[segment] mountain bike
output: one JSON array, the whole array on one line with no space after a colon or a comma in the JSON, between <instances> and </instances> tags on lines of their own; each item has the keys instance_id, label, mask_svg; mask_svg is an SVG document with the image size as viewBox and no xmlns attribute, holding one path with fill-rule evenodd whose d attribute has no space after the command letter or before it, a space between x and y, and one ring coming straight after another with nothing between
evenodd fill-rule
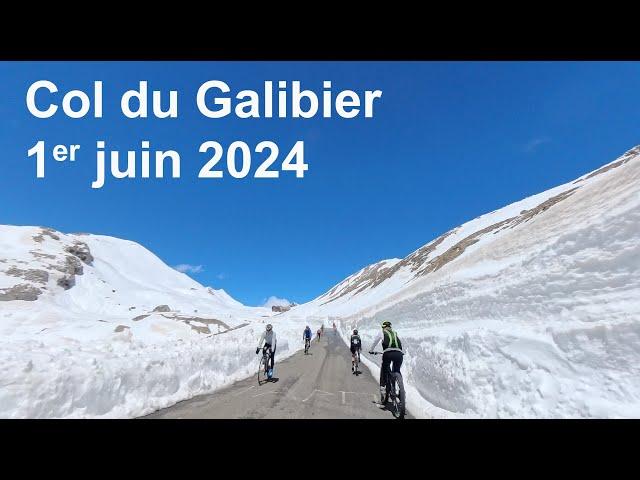
<instances>
[{"instance_id":1,"label":"mountain bike","mask_svg":"<svg viewBox=\"0 0 640 480\"><path fill-rule=\"evenodd\" d=\"M395 418L402 419L405 415L405 393L402 376L399 372L392 372L387 365L385 374L386 384L386 395L382 402L382 405L386 405L391 400L391 411ZM375 352L369 352L375 355L380 355L385 352Z\"/></svg>"},{"instance_id":2,"label":"mountain bike","mask_svg":"<svg viewBox=\"0 0 640 480\"><path fill-rule=\"evenodd\" d=\"M305 344L304 351L305 355L307 355L310 347L310 340L309 338L305 338Z\"/></svg>"},{"instance_id":3,"label":"mountain bike","mask_svg":"<svg viewBox=\"0 0 640 480\"><path fill-rule=\"evenodd\" d=\"M258 380L259 386L271 379L271 376L269 372L271 351L271 347L263 348L262 356L260 360L258 371Z\"/></svg>"}]
</instances>

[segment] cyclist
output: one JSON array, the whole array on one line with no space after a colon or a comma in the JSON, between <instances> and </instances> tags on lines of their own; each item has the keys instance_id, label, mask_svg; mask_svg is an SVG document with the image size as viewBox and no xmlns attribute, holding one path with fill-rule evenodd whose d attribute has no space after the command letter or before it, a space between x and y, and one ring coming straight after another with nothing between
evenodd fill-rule
<instances>
[{"instance_id":1,"label":"cyclist","mask_svg":"<svg viewBox=\"0 0 640 480\"><path fill-rule=\"evenodd\" d=\"M321 329L318 329L317 332L317 336L318 342L320 341L321 333Z\"/></svg>"},{"instance_id":2,"label":"cyclist","mask_svg":"<svg viewBox=\"0 0 640 480\"><path fill-rule=\"evenodd\" d=\"M372 354L375 347L381 340L383 349L382 364L380 374L380 381L381 403L383 403L386 393L386 378L385 374L386 370L390 368L394 373L400 373L400 369L402 364L403 358L402 344L396 333L392 330L390 321L384 321L381 326L383 330L376 336L368 352Z\"/></svg>"},{"instance_id":3,"label":"cyclist","mask_svg":"<svg viewBox=\"0 0 640 480\"><path fill-rule=\"evenodd\" d=\"M305 348L309 348L307 347L311 345L310 344L312 336L312 332L309 326L307 325L303 333L303 340L305 344Z\"/></svg>"},{"instance_id":4,"label":"cyclist","mask_svg":"<svg viewBox=\"0 0 640 480\"><path fill-rule=\"evenodd\" d=\"M333 330L335 334L337 330L337 328L335 322L333 322Z\"/></svg>"},{"instance_id":5,"label":"cyclist","mask_svg":"<svg viewBox=\"0 0 640 480\"><path fill-rule=\"evenodd\" d=\"M268 376L270 377L273 373L274 365L274 360L277 340L276 339L276 334L271 324L266 324L266 330L262 334L260 338L258 346L256 349L256 354L259 354L260 349L264 340L263 353L270 347L270 368Z\"/></svg>"},{"instance_id":6,"label":"cyclist","mask_svg":"<svg viewBox=\"0 0 640 480\"><path fill-rule=\"evenodd\" d=\"M357 373L355 369L355 360L357 354L359 358L361 347L361 340L358 334L358 330L354 329L350 339L350 348L352 356L352 372Z\"/></svg>"}]
</instances>

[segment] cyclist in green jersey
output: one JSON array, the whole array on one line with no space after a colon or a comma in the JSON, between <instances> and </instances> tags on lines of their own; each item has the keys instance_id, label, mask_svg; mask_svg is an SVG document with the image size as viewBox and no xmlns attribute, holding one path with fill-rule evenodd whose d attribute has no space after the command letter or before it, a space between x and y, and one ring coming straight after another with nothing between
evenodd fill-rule
<instances>
[{"instance_id":1,"label":"cyclist in green jersey","mask_svg":"<svg viewBox=\"0 0 640 480\"><path fill-rule=\"evenodd\" d=\"M381 398L384 399L386 391L386 383L385 372L390 366L392 372L400 373L400 369L403 361L403 355L402 344L396 333L392 330L390 321L384 321L382 324L382 329L373 342L369 351L372 353L377 344L382 341L383 354L382 359L382 365L380 373L380 386Z\"/></svg>"}]
</instances>

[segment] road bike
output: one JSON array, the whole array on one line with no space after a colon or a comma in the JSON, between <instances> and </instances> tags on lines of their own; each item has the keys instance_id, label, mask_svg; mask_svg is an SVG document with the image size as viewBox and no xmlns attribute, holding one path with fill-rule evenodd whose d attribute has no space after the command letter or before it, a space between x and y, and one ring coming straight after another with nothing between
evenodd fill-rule
<instances>
[{"instance_id":1,"label":"road bike","mask_svg":"<svg viewBox=\"0 0 640 480\"><path fill-rule=\"evenodd\" d=\"M258 380L259 386L271 379L270 367L271 347L264 347L262 356L260 360L258 371Z\"/></svg>"},{"instance_id":2,"label":"road bike","mask_svg":"<svg viewBox=\"0 0 640 480\"><path fill-rule=\"evenodd\" d=\"M309 338L305 338L305 344L304 351L305 355L307 355L310 347L310 340Z\"/></svg>"},{"instance_id":3,"label":"road bike","mask_svg":"<svg viewBox=\"0 0 640 480\"><path fill-rule=\"evenodd\" d=\"M391 411L395 418L402 419L405 415L405 393L402 376L400 372L392 372L388 365L385 372L386 386L386 392L385 397L382 402L382 405L386 405L390 400L391 404ZM385 353L375 351L370 353L378 355Z\"/></svg>"}]
</instances>

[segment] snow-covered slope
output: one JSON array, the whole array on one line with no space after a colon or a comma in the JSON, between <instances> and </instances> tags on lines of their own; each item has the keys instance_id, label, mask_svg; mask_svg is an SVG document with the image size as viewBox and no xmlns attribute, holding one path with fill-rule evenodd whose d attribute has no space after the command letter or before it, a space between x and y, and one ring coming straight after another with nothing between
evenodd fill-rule
<instances>
[{"instance_id":1,"label":"snow-covered slope","mask_svg":"<svg viewBox=\"0 0 640 480\"><path fill-rule=\"evenodd\" d=\"M205 287L163 263L159 258L137 243L100 235L66 234L46 228L32 227L0 226L0 417L78 417L85 416L126 417L140 415L221 386L253 372L257 360L252 351L266 322L274 320L270 309L243 306L223 291ZM278 321L279 357L290 355L289 338L298 337L297 327Z\"/></svg>"},{"instance_id":2,"label":"snow-covered slope","mask_svg":"<svg viewBox=\"0 0 640 480\"><path fill-rule=\"evenodd\" d=\"M303 317L320 321L337 320L345 336L356 325L365 339L372 338L383 319L392 320L408 350L403 368L409 388L409 406L417 415L504 417L640 417L640 147L636 147L611 163L576 180L472 220L430 242L402 260L388 260L363 269L318 298L286 314L291 319Z\"/></svg>"}]
</instances>

